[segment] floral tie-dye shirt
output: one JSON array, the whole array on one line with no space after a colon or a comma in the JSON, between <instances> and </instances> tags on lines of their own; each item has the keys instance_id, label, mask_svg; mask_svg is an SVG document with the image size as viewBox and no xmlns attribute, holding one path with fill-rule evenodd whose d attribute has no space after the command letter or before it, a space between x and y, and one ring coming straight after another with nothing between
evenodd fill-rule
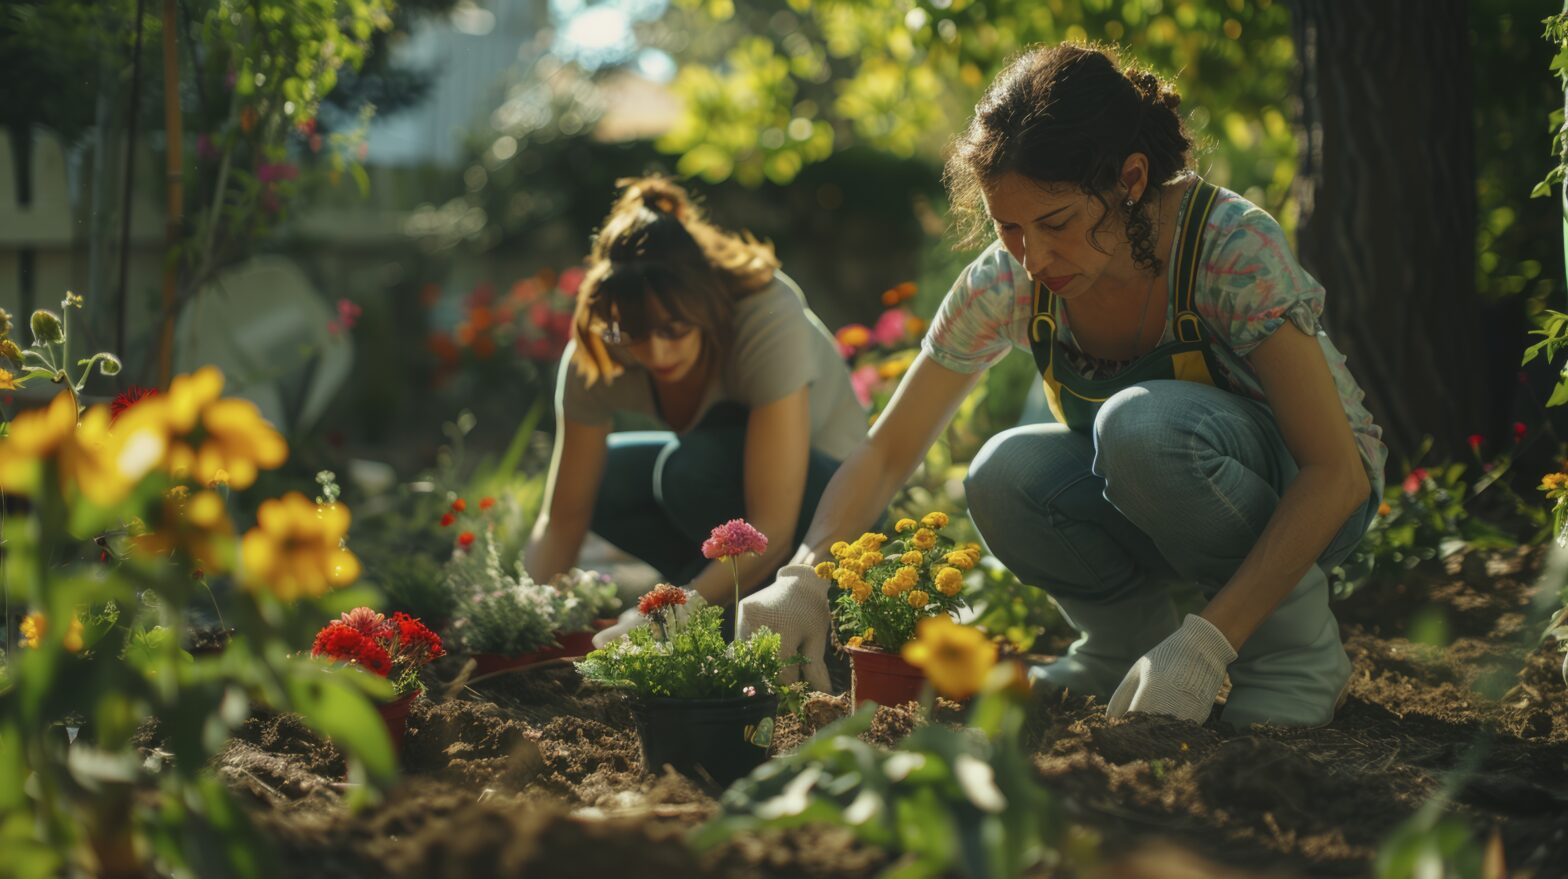
<instances>
[{"instance_id":1,"label":"floral tie-dye shirt","mask_svg":"<svg viewBox=\"0 0 1568 879\"><path fill-rule=\"evenodd\" d=\"M1326 291L1296 261L1277 222L1265 211L1234 192L1220 188L1202 237L1193 306L1204 322L1220 371L1213 379L1226 390L1266 402L1263 388L1246 357L1287 320L1319 340L1372 486L1380 497L1387 451L1381 440L1381 431L1362 402L1364 395L1320 323ZM964 269L941 304L921 345L932 360L959 373L975 373L996 364L1013 348L1030 351L1029 328L1033 314L1033 285L1024 269L996 241ZM1061 300L1055 305L1058 334L1076 370L1091 378L1112 376L1122 364L1095 361L1079 353ZM1168 287L1166 328L1160 344L1174 342L1173 297ZM1194 185L1184 197L1175 227L1179 229Z\"/></svg>"}]
</instances>

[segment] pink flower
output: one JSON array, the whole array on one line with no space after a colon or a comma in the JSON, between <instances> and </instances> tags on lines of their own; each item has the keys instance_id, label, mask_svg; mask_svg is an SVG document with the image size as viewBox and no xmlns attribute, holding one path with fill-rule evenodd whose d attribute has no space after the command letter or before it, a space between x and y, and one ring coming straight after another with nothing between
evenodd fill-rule
<instances>
[{"instance_id":1,"label":"pink flower","mask_svg":"<svg viewBox=\"0 0 1568 879\"><path fill-rule=\"evenodd\" d=\"M1421 488L1428 476L1427 471L1423 468L1414 468L1405 479L1402 486L1404 491L1407 495L1413 495L1419 492Z\"/></svg>"},{"instance_id":2,"label":"pink flower","mask_svg":"<svg viewBox=\"0 0 1568 879\"><path fill-rule=\"evenodd\" d=\"M713 528L710 538L702 543L702 553L707 559L722 560L740 556L747 553L762 554L766 550L768 543L767 537L743 519L734 519Z\"/></svg>"},{"instance_id":3,"label":"pink flower","mask_svg":"<svg viewBox=\"0 0 1568 879\"><path fill-rule=\"evenodd\" d=\"M365 635L374 637L380 632L385 622L385 616L368 607L358 607L351 611L342 613L340 617L343 624Z\"/></svg>"},{"instance_id":4,"label":"pink flower","mask_svg":"<svg viewBox=\"0 0 1568 879\"><path fill-rule=\"evenodd\" d=\"M296 166L286 163L262 163L257 167L256 176L261 183L271 183L281 181L291 181L298 178L299 172Z\"/></svg>"},{"instance_id":5,"label":"pink flower","mask_svg":"<svg viewBox=\"0 0 1568 879\"><path fill-rule=\"evenodd\" d=\"M872 365L865 365L856 369L851 373L850 378L852 389L857 399L863 407L870 407L872 400L872 394L880 382L880 376L877 367Z\"/></svg>"},{"instance_id":6,"label":"pink flower","mask_svg":"<svg viewBox=\"0 0 1568 879\"><path fill-rule=\"evenodd\" d=\"M897 308L884 311L877 321L871 332L872 341L879 346L890 347L901 341L905 336L910 315L905 309Z\"/></svg>"},{"instance_id":7,"label":"pink flower","mask_svg":"<svg viewBox=\"0 0 1568 879\"><path fill-rule=\"evenodd\" d=\"M362 308L351 300L344 298L338 300L337 305L338 318L329 322L328 327L330 333L335 336L347 331L353 329L362 313Z\"/></svg>"}]
</instances>

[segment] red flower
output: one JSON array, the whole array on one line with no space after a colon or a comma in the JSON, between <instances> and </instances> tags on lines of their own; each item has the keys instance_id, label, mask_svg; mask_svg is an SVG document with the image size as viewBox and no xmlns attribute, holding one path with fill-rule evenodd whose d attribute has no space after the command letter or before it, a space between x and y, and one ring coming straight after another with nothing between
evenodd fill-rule
<instances>
[{"instance_id":1,"label":"red flower","mask_svg":"<svg viewBox=\"0 0 1568 879\"><path fill-rule=\"evenodd\" d=\"M475 539L475 536L472 532L466 531L460 534L458 538L458 544L465 549L471 546Z\"/></svg>"},{"instance_id":2,"label":"red flower","mask_svg":"<svg viewBox=\"0 0 1568 879\"><path fill-rule=\"evenodd\" d=\"M131 385L127 390L116 396L111 403L111 420L115 420L123 414L123 412L141 400L149 397L156 396L160 393L158 389L142 387L137 385Z\"/></svg>"},{"instance_id":3,"label":"red flower","mask_svg":"<svg viewBox=\"0 0 1568 879\"><path fill-rule=\"evenodd\" d=\"M340 621L334 621L319 631L312 648L312 655L357 664L383 677L391 672L392 662L388 651L369 636Z\"/></svg>"},{"instance_id":4,"label":"red flower","mask_svg":"<svg viewBox=\"0 0 1568 879\"><path fill-rule=\"evenodd\" d=\"M417 667L445 655L442 643L438 635L427 627L419 620L401 612L394 613L392 622L397 631L397 653L400 659L405 658L411 659Z\"/></svg>"},{"instance_id":5,"label":"red flower","mask_svg":"<svg viewBox=\"0 0 1568 879\"><path fill-rule=\"evenodd\" d=\"M659 584L651 591L645 594L639 601L638 608L639 612L645 616L651 616L673 606L687 604L688 596L685 590L666 584Z\"/></svg>"},{"instance_id":6,"label":"red flower","mask_svg":"<svg viewBox=\"0 0 1568 879\"><path fill-rule=\"evenodd\" d=\"M466 501L460 497L451 504L451 509L456 512L464 512L466 509Z\"/></svg>"},{"instance_id":7,"label":"red flower","mask_svg":"<svg viewBox=\"0 0 1568 879\"><path fill-rule=\"evenodd\" d=\"M748 553L760 555L766 550L768 543L767 537L743 519L734 519L716 527L711 531L710 538L702 543L702 552L705 558L720 560L738 556Z\"/></svg>"},{"instance_id":8,"label":"red flower","mask_svg":"<svg viewBox=\"0 0 1568 879\"><path fill-rule=\"evenodd\" d=\"M1484 437L1480 434L1473 434L1468 437L1467 442L1474 452L1479 452L1480 449L1484 441Z\"/></svg>"},{"instance_id":9,"label":"red flower","mask_svg":"<svg viewBox=\"0 0 1568 879\"><path fill-rule=\"evenodd\" d=\"M1528 430L1527 425L1523 422L1515 422L1513 425L1514 442L1517 444L1522 441Z\"/></svg>"},{"instance_id":10,"label":"red flower","mask_svg":"<svg viewBox=\"0 0 1568 879\"><path fill-rule=\"evenodd\" d=\"M485 497L480 500L479 506L481 510L488 510L494 506L495 500L491 497Z\"/></svg>"},{"instance_id":11,"label":"red flower","mask_svg":"<svg viewBox=\"0 0 1568 879\"><path fill-rule=\"evenodd\" d=\"M440 520L441 527L447 527L455 523L455 516L451 513L444 513Z\"/></svg>"}]
</instances>

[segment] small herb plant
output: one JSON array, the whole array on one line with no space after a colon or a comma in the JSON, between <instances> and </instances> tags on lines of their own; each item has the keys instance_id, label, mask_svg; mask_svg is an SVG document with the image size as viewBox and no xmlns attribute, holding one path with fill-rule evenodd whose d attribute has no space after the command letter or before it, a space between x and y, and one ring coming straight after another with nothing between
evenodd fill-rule
<instances>
[{"instance_id":1,"label":"small herb plant","mask_svg":"<svg viewBox=\"0 0 1568 879\"><path fill-rule=\"evenodd\" d=\"M801 661L801 657L780 658L780 636L763 627L748 638L727 642L721 631L723 609L705 604L678 618L673 609L689 601L686 591L662 583L640 599L639 610L650 622L630 630L627 635L588 655L575 666L586 680L645 696L694 699L783 694L778 675L784 666Z\"/></svg>"},{"instance_id":2,"label":"small herb plant","mask_svg":"<svg viewBox=\"0 0 1568 879\"><path fill-rule=\"evenodd\" d=\"M866 532L852 544L841 541L831 547L834 560L820 563L815 570L819 576L835 581L842 591L834 601L834 619L848 647L874 647L895 653L914 636L919 621L939 615L953 616L964 607L965 574L978 564L982 554L978 544L970 543L960 546L940 533L950 523L947 514L933 511L918 521L906 518L896 522L894 539L877 532Z\"/></svg>"}]
</instances>

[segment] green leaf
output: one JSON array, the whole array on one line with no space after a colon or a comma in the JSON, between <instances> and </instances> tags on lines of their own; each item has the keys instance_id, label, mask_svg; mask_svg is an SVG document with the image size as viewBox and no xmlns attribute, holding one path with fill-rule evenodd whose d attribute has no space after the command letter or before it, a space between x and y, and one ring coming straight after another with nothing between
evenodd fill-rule
<instances>
[{"instance_id":1,"label":"green leaf","mask_svg":"<svg viewBox=\"0 0 1568 879\"><path fill-rule=\"evenodd\" d=\"M310 726L363 761L366 771L377 781L388 781L396 774L392 748L384 723L360 687L345 681L347 675L360 673L347 670L335 671L295 667L287 681L287 690L292 706Z\"/></svg>"}]
</instances>

